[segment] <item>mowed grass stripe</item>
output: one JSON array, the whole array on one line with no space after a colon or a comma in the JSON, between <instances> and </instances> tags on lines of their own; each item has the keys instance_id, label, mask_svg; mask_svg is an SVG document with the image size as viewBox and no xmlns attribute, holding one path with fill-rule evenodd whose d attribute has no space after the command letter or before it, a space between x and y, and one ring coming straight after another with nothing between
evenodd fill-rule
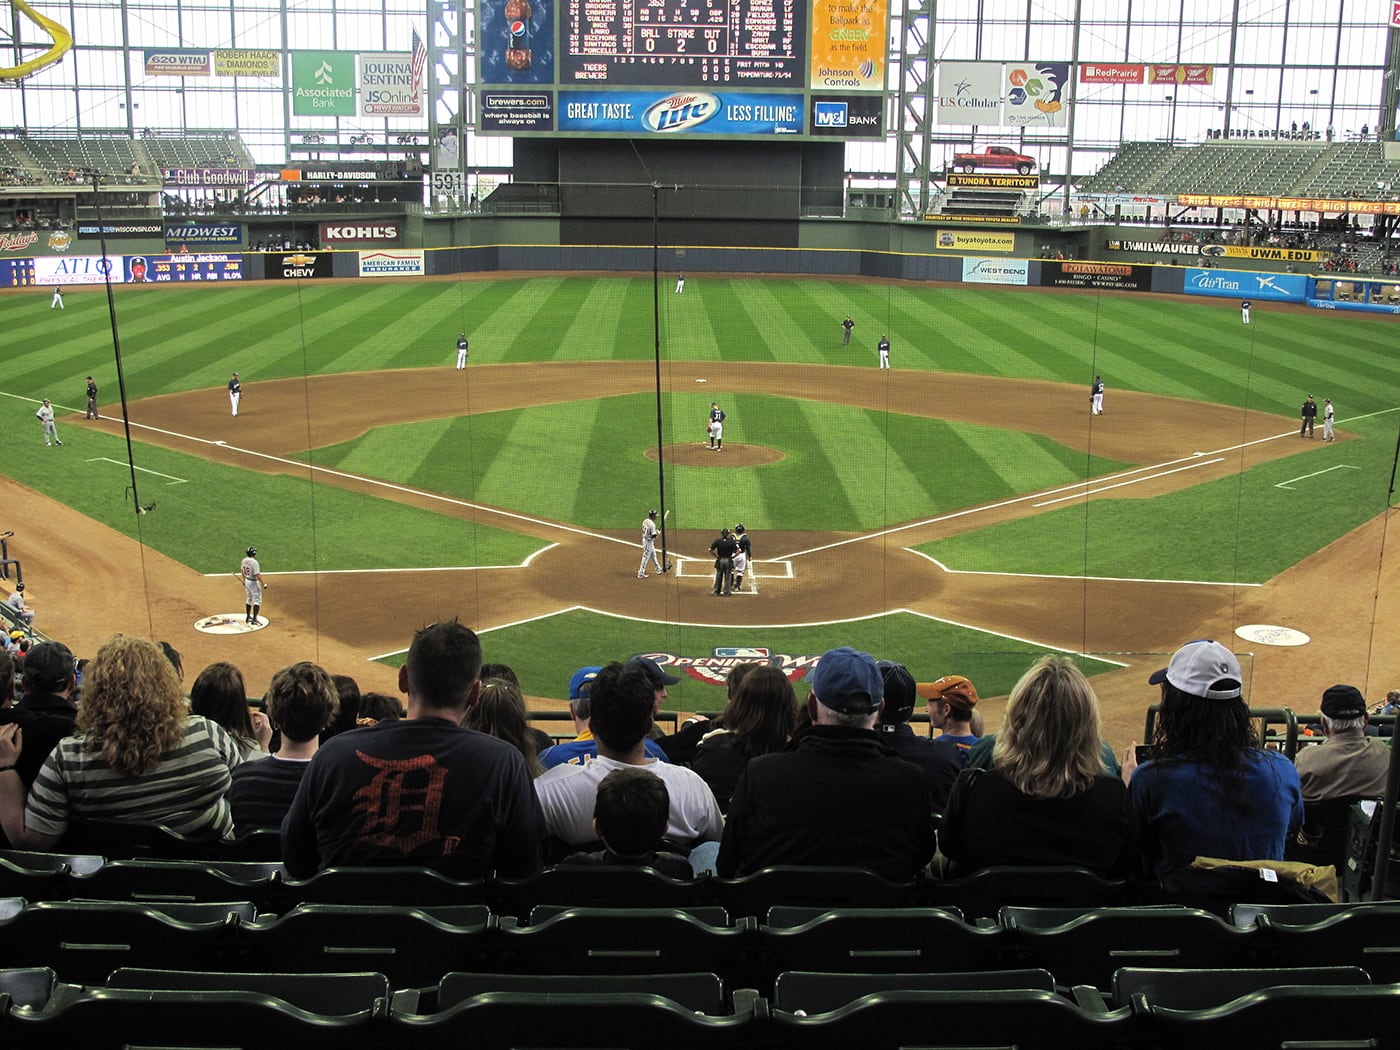
<instances>
[{"instance_id":1,"label":"mowed grass stripe","mask_svg":"<svg viewBox=\"0 0 1400 1050\"><path fill-rule=\"evenodd\" d=\"M581 288L570 288L572 302L569 307L562 307L563 312L571 314L554 356L555 360L595 360L629 356L628 349L618 344L618 325L627 296L627 283L603 280L582 281Z\"/></svg>"},{"instance_id":2,"label":"mowed grass stripe","mask_svg":"<svg viewBox=\"0 0 1400 1050\"><path fill-rule=\"evenodd\" d=\"M708 282L703 301L703 307L713 339L713 345L707 346L702 343L694 346L694 352L696 357L745 360L772 359L764 333L772 329L771 320L753 315L749 308L749 301L744 291L745 282L727 279L722 281ZM669 355L680 358L682 354L677 352Z\"/></svg>"}]
</instances>

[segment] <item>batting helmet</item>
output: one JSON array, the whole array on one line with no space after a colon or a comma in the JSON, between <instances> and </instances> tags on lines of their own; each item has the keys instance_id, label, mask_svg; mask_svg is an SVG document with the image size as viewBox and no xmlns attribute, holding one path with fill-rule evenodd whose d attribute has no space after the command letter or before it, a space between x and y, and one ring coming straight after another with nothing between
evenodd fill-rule
<instances>
[{"instance_id":1,"label":"batting helmet","mask_svg":"<svg viewBox=\"0 0 1400 1050\"><path fill-rule=\"evenodd\" d=\"M24 582L19 582L16 586L16 591L22 592L25 588Z\"/></svg>"},{"instance_id":2,"label":"batting helmet","mask_svg":"<svg viewBox=\"0 0 1400 1050\"><path fill-rule=\"evenodd\" d=\"M246 555L250 557L256 556L257 552L256 548L251 546L246 549Z\"/></svg>"},{"instance_id":3,"label":"batting helmet","mask_svg":"<svg viewBox=\"0 0 1400 1050\"><path fill-rule=\"evenodd\" d=\"M658 511L654 510L649 510L648 515L649 518L656 518Z\"/></svg>"}]
</instances>

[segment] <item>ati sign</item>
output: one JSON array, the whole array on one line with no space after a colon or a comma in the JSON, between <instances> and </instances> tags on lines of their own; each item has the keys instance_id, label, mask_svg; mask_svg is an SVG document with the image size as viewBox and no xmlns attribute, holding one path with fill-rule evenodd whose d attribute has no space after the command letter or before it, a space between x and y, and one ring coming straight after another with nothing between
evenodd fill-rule
<instances>
[{"instance_id":1,"label":"ati sign","mask_svg":"<svg viewBox=\"0 0 1400 1050\"><path fill-rule=\"evenodd\" d=\"M355 85L355 54L351 52L329 51L309 51L291 53L293 114L300 116L354 116L356 112Z\"/></svg>"},{"instance_id":2,"label":"ati sign","mask_svg":"<svg viewBox=\"0 0 1400 1050\"><path fill-rule=\"evenodd\" d=\"M354 242L361 243L396 243L401 233L399 224L393 223L363 224L335 223L322 223L319 227L321 244Z\"/></svg>"}]
</instances>

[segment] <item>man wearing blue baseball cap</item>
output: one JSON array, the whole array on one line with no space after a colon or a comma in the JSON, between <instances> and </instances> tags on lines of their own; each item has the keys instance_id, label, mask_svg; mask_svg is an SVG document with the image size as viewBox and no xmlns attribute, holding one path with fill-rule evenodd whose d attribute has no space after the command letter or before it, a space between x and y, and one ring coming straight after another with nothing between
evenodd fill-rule
<instances>
[{"instance_id":1,"label":"man wearing blue baseball cap","mask_svg":"<svg viewBox=\"0 0 1400 1050\"><path fill-rule=\"evenodd\" d=\"M826 651L808 676L810 693L806 703L812 726L795 737L786 751L757 757L748 763L732 796L716 867L721 877L734 877L774 865L846 865L867 867L893 881L910 881L931 859L935 846L930 820L931 806L923 773L917 766L899 759L874 730L884 697L884 680L873 656L846 646Z\"/></svg>"},{"instance_id":2,"label":"man wearing blue baseball cap","mask_svg":"<svg viewBox=\"0 0 1400 1050\"><path fill-rule=\"evenodd\" d=\"M597 744L592 734L590 722L590 693L592 684L603 667L599 665L588 665L577 670L571 678L569 688L569 707L577 735L573 740L553 745L540 751L539 758L545 771L560 764L581 765L586 764L597 756ZM653 740L645 741L647 757L669 763L669 759ZM671 683L679 680L666 675ZM661 674L659 667L652 661L652 665ZM665 695L664 686L660 691Z\"/></svg>"}]
</instances>

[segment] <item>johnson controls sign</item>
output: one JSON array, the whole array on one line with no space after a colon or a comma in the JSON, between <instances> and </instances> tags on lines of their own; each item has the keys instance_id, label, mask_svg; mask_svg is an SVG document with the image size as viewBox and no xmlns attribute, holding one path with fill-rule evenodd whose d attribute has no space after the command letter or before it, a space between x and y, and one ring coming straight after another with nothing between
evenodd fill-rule
<instances>
[{"instance_id":1,"label":"johnson controls sign","mask_svg":"<svg viewBox=\"0 0 1400 1050\"><path fill-rule=\"evenodd\" d=\"M367 223L348 223L332 222L320 224L319 230L320 244L327 245L341 243L398 243L401 231L401 225L391 222Z\"/></svg>"}]
</instances>

